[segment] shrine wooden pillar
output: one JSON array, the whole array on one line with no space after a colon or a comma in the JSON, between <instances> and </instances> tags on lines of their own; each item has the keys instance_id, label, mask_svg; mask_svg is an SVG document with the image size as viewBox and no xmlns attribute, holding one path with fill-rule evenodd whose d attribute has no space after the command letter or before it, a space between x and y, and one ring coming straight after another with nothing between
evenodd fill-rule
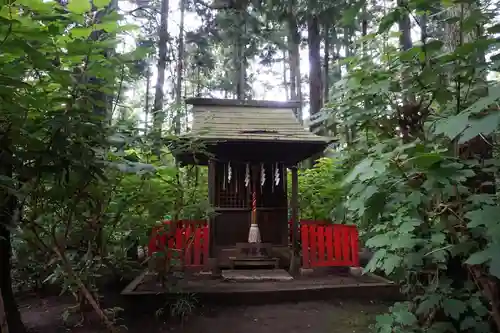
<instances>
[{"instance_id":1,"label":"shrine wooden pillar","mask_svg":"<svg viewBox=\"0 0 500 333\"><path fill-rule=\"evenodd\" d=\"M216 160L210 159L208 163L208 197L210 208L214 209L216 202ZM215 245L214 243L215 239L214 234L215 236L215 218L213 213L211 213L208 223L209 229L210 240L209 241L209 257L212 258L216 256L215 249Z\"/></svg>"},{"instance_id":2,"label":"shrine wooden pillar","mask_svg":"<svg viewBox=\"0 0 500 333\"><path fill-rule=\"evenodd\" d=\"M298 269L300 261L299 237L298 226L299 219L298 214L298 169L297 165L291 166L291 197L290 201L291 209L291 214L292 242L292 254L290 266L290 272L295 273Z\"/></svg>"}]
</instances>

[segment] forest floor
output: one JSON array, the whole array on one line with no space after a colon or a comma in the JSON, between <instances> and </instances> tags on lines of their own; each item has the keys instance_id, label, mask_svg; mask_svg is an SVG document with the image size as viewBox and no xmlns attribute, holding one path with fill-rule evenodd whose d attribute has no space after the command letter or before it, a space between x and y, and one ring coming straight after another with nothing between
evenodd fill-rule
<instances>
[{"instance_id":1,"label":"forest floor","mask_svg":"<svg viewBox=\"0 0 500 333\"><path fill-rule=\"evenodd\" d=\"M256 333L274 333L278 332L297 333L342 333L347 332L358 333L369 332L369 327L374 321L376 315L382 313L387 309L386 305L371 302L337 301L329 302L307 302L252 306L218 307L202 307L182 324L178 321L158 319L154 314L124 318L123 324L128 328L123 332L174 333ZM59 297L24 300L19 303L23 319L30 332L37 333L58 333L62 332L89 333L104 332L97 324L87 324L82 327L70 327L62 322L62 314L71 303Z\"/></svg>"}]
</instances>

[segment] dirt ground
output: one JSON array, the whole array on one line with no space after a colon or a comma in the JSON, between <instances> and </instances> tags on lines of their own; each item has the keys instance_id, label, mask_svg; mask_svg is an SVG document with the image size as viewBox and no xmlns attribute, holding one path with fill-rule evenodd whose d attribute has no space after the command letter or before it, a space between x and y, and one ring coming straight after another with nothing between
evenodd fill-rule
<instances>
[{"instance_id":1,"label":"dirt ground","mask_svg":"<svg viewBox=\"0 0 500 333\"><path fill-rule=\"evenodd\" d=\"M126 332L171 333L256 333L274 333L278 332L297 333L340 333L349 332L358 333L369 332L369 325L374 322L375 316L385 311L387 306L370 302L308 302L253 306L246 306L210 308L203 307L182 324L177 320L163 320L153 314L149 316L131 317L125 318L123 323L127 328ZM101 327L91 320L82 327L73 327L78 318L72 318L73 324L65 325L61 319L61 315L70 303L59 298L23 301L21 307L22 317L30 332L39 333L57 333L61 332L90 333L103 332Z\"/></svg>"}]
</instances>

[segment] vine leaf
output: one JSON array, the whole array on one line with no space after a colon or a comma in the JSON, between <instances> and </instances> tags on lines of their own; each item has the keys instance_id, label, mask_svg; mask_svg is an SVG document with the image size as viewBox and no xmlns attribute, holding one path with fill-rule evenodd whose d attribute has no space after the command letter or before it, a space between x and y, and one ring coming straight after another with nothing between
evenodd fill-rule
<instances>
[{"instance_id":1,"label":"vine leaf","mask_svg":"<svg viewBox=\"0 0 500 333\"><path fill-rule=\"evenodd\" d=\"M443 308L445 312L445 314L453 318L454 319L459 319L460 315L466 311L466 304L462 301L456 299L452 299L448 298L443 301Z\"/></svg>"},{"instance_id":2,"label":"vine leaf","mask_svg":"<svg viewBox=\"0 0 500 333\"><path fill-rule=\"evenodd\" d=\"M471 265L478 265L482 264L491 259L490 252L491 251L485 250L483 251L477 252L472 254L465 262L466 264Z\"/></svg>"},{"instance_id":3,"label":"vine leaf","mask_svg":"<svg viewBox=\"0 0 500 333\"><path fill-rule=\"evenodd\" d=\"M490 134L497 129L498 125L500 121L500 113L496 112L487 115L479 119L471 119L469 122L469 128L465 129L460 138L459 143L463 143L468 141L481 134L486 135Z\"/></svg>"},{"instance_id":4,"label":"vine leaf","mask_svg":"<svg viewBox=\"0 0 500 333\"><path fill-rule=\"evenodd\" d=\"M497 252L491 259L489 272L491 273L489 274L496 276L494 277L500 278L500 254Z\"/></svg>"},{"instance_id":5,"label":"vine leaf","mask_svg":"<svg viewBox=\"0 0 500 333\"><path fill-rule=\"evenodd\" d=\"M93 0L93 2L94 6L98 9L104 8L110 4L111 0Z\"/></svg>"},{"instance_id":6,"label":"vine leaf","mask_svg":"<svg viewBox=\"0 0 500 333\"><path fill-rule=\"evenodd\" d=\"M440 297L437 295L430 295L429 297L425 297L427 298L421 302L418 307L416 313L420 315L429 313L430 311L439 305L440 301Z\"/></svg>"},{"instance_id":7,"label":"vine leaf","mask_svg":"<svg viewBox=\"0 0 500 333\"><path fill-rule=\"evenodd\" d=\"M392 254L390 254L384 261L384 263L383 268L386 274L389 275L398 267L399 267L402 261L402 258L399 256Z\"/></svg>"},{"instance_id":8,"label":"vine leaf","mask_svg":"<svg viewBox=\"0 0 500 333\"><path fill-rule=\"evenodd\" d=\"M87 12L91 11L91 5L90 1L86 0L70 0L67 6L67 9L71 12L75 14L83 14Z\"/></svg>"},{"instance_id":9,"label":"vine leaf","mask_svg":"<svg viewBox=\"0 0 500 333\"><path fill-rule=\"evenodd\" d=\"M455 138L466 129L469 123L469 113L464 112L457 115L439 120L436 124L435 131L434 129L435 134L442 134L446 136L451 139Z\"/></svg>"}]
</instances>

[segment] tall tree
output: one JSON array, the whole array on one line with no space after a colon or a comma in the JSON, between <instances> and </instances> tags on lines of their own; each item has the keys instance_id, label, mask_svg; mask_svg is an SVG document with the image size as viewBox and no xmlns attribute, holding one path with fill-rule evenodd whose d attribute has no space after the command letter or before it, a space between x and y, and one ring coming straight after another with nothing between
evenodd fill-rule
<instances>
[{"instance_id":1,"label":"tall tree","mask_svg":"<svg viewBox=\"0 0 500 333\"><path fill-rule=\"evenodd\" d=\"M184 40L185 1L187 0L179 0L180 21L179 25L178 48L177 62L176 77L176 109L175 107L176 113L174 116L174 134L180 134L181 128L181 120L182 100L182 93L184 62L185 45Z\"/></svg>"},{"instance_id":2,"label":"tall tree","mask_svg":"<svg viewBox=\"0 0 500 333\"><path fill-rule=\"evenodd\" d=\"M157 77L152 115L153 119L153 129L155 137L157 154L159 153L159 141L161 138L162 127L165 119L164 104L164 94L165 74L167 63L167 44L169 36L168 27L169 0L161 0L159 34L157 72Z\"/></svg>"},{"instance_id":3,"label":"tall tree","mask_svg":"<svg viewBox=\"0 0 500 333\"><path fill-rule=\"evenodd\" d=\"M307 23L309 62L309 96L310 112L311 116L320 112L322 105L322 91L321 87L322 83L321 60L321 53L320 55L321 45L320 24L318 14L317 1L309 1L309 8L307 16Z\"/></svg>"},{"instance_id":4,"label":"tall tree","mask_svg":"<svg viewBox=\"0 0 500 333\"><path fill-rule=\"evenodd\" d=\"M288 44L288 49L290 73L290 99L302 102L302 98L300 62L300 50L301 38L296 15L295 0L289 0L286 9L286 19L288 31L288 36L287 40ZM303 117L302 112L302 106L295 110L297 119L301 122Z\"/></svg>"}]
</instances>

